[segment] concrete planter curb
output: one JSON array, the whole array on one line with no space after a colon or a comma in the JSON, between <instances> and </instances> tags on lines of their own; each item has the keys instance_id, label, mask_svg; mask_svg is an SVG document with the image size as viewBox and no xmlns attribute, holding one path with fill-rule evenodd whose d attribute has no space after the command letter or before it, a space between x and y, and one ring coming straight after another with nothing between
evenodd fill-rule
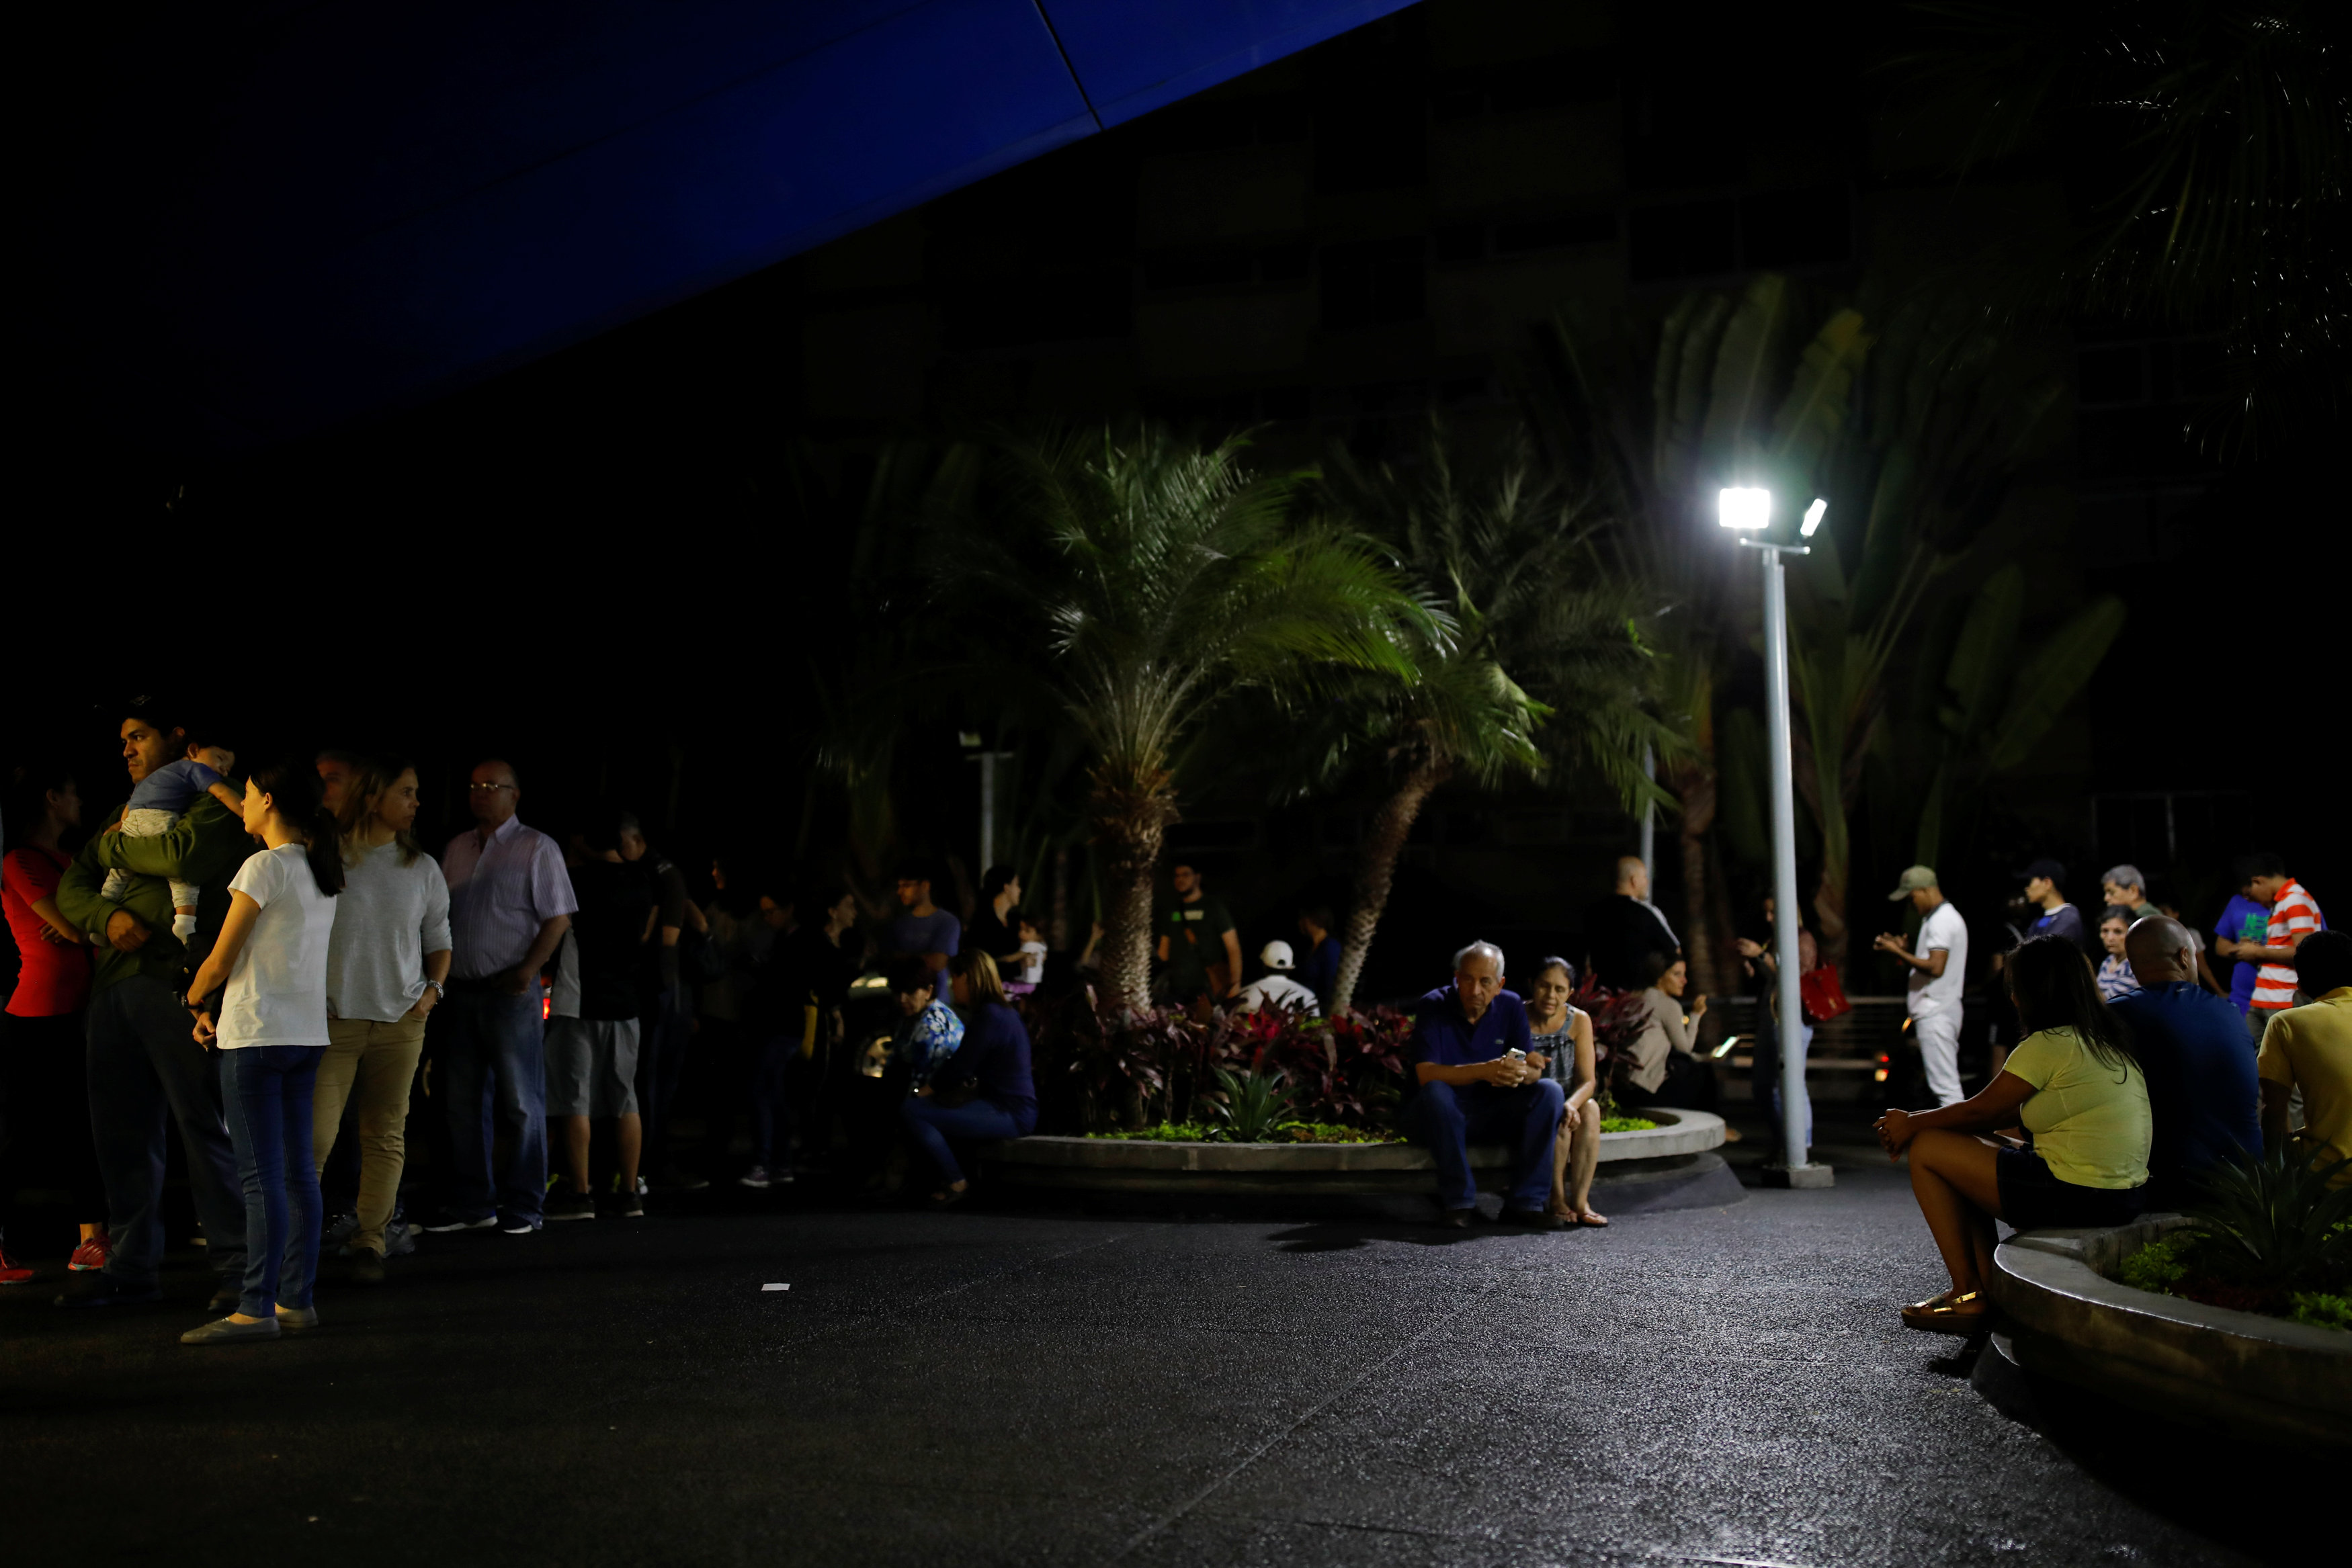
<instances>
[{"instance_id":1,"label":"concrete planter curb","mask_svg":"<svg viewBox=\"0 0 2352 1568\"><path fill-rule=\"evenodd\" d=\"M1996 1249L1992 1295L2008 1329L1999 1348L2021 1368L2084 1386L2171 1420L2212 1421L2238 1435L2269 1440L2352 1444L2352 1334L2134 1289L2107 1277L2132 1252L2186 1223L2179 1216L2158 1215L2108 1229L2023 1232Z\"/></svg>"},{"instance_id":2,"label":"concrete planter curb","mask_svg":"<svg viewBox=\"0 0 2352 1568\"><path fill-rule=\"evenodd\" d=\"M998 1144L987 1154L992 1179L1006 1186L1092 1194L1179 1198L1420 1199L1433 1193L1433 1161L1426 1150L1408 1144L1346 1145L1181 1143L1063 1136L1033 1136ZM1692 1200L1711 1205L1738 1200L1745 1194L1713 1151L1725 1141L1721 1117L1696 1111L1649 1108L1642 1114L1662 1124L1651 1130L1601 1134L1601 1177L1614 1192L1621 1182L1646 1188L1636 1207L1676 1207L1675 1194L1687 1186ZM1499 1145L1476 1145L1469 1155L1482 1187L1499 1188L1510 1164L1510 1151Z\"/></svg>"},{"instance_id":3,"label":"concrete planter curb","mask_svg":"<svg viewBox=\"0 0 2352 1568\"><path fill-rule=\"evenodd\" d=\"M1002 1166L1120 1172L1192 1172L1337 1175L1380 1172L1430 1172L1435 1167L1428 1151L1409 1144L1191 1143L1055 1135L1024 1137L997 1145L992 1157ZM1725 1127L1720 1116L1696 1111L1650 1109L1643 1117L1662 1123L1653 1130L1601 1134L1599 1160L1603 1164L1698 1154L1722 1145ZM1511 1154L1501 1145L1476 1145L1469 1153L1474 1170L1507 1168Z\"/></svg>"}]
</instances>

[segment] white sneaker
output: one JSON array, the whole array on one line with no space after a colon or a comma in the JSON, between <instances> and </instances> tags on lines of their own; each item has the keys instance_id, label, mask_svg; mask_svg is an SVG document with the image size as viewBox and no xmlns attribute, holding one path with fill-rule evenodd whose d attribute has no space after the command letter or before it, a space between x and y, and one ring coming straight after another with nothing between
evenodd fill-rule
<instances>
[{"instance_id":1,"label":"white sneaker","mask_svg":"<svg viewBox=\"0 0 2352 1568\"><path fill-rule=\"evenodd\" d=\"M739 1185L748 1188L764 1190L772 1185L769 1172L764 1166L755 1166L739 1178Z\"/></svg>"}]
</instances>

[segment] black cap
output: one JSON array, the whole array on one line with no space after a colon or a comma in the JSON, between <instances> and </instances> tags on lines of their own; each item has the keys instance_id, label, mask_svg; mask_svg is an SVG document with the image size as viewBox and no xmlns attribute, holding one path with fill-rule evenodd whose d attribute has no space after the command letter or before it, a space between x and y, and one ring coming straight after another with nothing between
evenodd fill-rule
<instances>
[{"instance_id":1,"label":"black cap","mask_svg":"<svg viewBox=\"0 0 2352 1568\"><path fill-rule=\"evenodd\" d=\"M2046 878L2062 889L2065 886L2067 879L2066 869L2063 863L2053 859L2042 858L2032 862L2019 874L2025 880L2030 881L2038 878Z\"/></svg>"}]
</instances>

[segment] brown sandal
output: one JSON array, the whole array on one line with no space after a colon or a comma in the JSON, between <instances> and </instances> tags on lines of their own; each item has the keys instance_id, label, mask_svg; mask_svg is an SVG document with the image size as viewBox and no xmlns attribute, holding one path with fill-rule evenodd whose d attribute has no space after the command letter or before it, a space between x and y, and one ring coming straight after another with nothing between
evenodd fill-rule
<instances>
[{"instance_id":1,"label":"brown sandal","mask_svg":"<svg viewBox=\"0 0 2352 1568\"><path fill-rule=\"evenodd\" d=\"M1968 1337L1976 1333L1988 1321L1991 1312L1979 1290L1962 1293L1950 1291L1927 1301L1905 1306L1900 1312L1904 1323L1914 1330Z\"/></svg>"},{"instance_id":2,"label":"brown sandal","mask_svg":"<svg viewBox=\"0 0 2352 1568\"><path fill-rule=\"evenodd\" d=\"M1607 1228L1610 1223L1609 1218L1587 1208L1574 1216L1577 1224L1591 1228Z\"/></svg>"}]
</instances>

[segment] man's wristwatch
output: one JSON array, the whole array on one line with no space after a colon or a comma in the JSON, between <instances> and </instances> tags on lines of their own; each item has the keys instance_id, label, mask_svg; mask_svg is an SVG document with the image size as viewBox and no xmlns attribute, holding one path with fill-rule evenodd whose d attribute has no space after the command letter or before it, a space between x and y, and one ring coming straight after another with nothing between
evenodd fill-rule
<instances>
[{"instance_id":1,"label":"man's wristwatch","mask_svg":"<svg viewBox=\"0 0 2352 1568\"><path fill-rule=\"evenodd\" d=\"M426 977L422 983L435 991L439 999L446 1000L446 993L444 983Z\"/></svg>"}]
</instances>

